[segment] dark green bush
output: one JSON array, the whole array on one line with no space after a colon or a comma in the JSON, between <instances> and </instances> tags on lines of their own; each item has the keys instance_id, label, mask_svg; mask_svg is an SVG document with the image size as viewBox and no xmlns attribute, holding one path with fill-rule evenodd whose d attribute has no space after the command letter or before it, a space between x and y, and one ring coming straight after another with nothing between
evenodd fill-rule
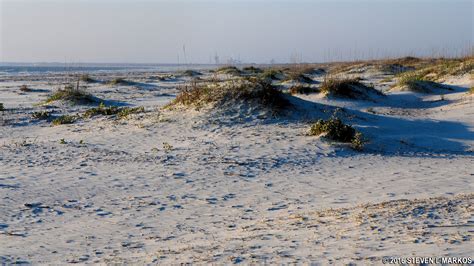
<instances>
[{"instance_id":1,"label":"dark green bush","mask_svg":"<svg viewBox=\"0 0 474 266\"><path fill-rule=\"evenodd\" d=\"M347 143L351 143L352 148L356 150L363 150L364 141L363 137L361 133L356 131L352 126L344 124L339 118L331 118L327 120L319 120L311 126L309 134L315 136L324 135L325 138L336 141L341 142Z\"/></svg>"},{"instance_id":2,"label":"dark green bush","mask_svg":"<svg viewBox=\"0 0 474 266\"><path fill-rule=\"evenodd\" d=\"M77 88L73 88L75 87L71 85L67 85L64 89L60 89L55 92L47 98L46 103L48 103L60 100L65 101L71 102L75 104L80 103L91 103L96 102L96 99L89 93L84 90Z\"/></svg>"}]
</instances>

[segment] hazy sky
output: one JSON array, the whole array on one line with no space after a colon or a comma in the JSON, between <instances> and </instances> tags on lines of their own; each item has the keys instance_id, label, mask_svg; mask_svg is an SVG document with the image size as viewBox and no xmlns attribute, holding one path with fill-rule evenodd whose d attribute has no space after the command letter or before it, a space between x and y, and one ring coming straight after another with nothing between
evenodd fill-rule
<instances>
[{"instance_id":1,"label":"hazy sky","mask_svg":"<svg viewBox=\"0 0 474 266\"><path fill-rule=\"evenodd\" d=\"M214 62L214 56L218 55L222 64L230 58L239 59L244 62L286 62L297 60L309 62L403 55L460 54L473 44L474 0L426 0L312 1L297 0L275 1L226 0L212 1L195 0L161 1L143 0L139 1L83 0L44 1L40 0L0 0L0 62L125 62L148 63L178 63L201 63Z\"/></svg>"}]
</instances>

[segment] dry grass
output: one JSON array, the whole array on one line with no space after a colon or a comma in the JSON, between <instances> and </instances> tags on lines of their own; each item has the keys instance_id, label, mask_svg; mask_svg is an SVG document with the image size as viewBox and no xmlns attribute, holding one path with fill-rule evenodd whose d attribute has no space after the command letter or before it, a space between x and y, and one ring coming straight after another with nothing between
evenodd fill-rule
<instances>
[{"instance_id":1,"label":"dry grass","mask_svg":"<svg viewBox=\"0 0 474 266\"><path fill-rule=\"evenodd\" d=\"M320 88L322 92L329 96L344 98L357 99L370 99L372 94L373 95L383 96L383 94L377 90L360 82L359 79L351 78L342 78L326 77L323 82Z\"/></svg>"},{"instance_id":2,"label":"dry grass","mask_svg":"<svg viewBox=\"0 0 474 266\"><path fill-rule=\"evenodd\" d=\"M71 85L67 85L62 89L60 89L55 92L46 99L46 103L49 103L60 100L70 102L76 104L83 103L87 104L88 103L93 103L97 102L97 99L89 93L84 90L77 87L78 86L75 87Z\"/></svg>"},{"instance_id":3,"label":"dry grass","mask_svg":"<svg viewBox=\"0 0 474 266\"><path fill-rule=\"evenodd\" d=\"M241 79L233 81L202 83L192 82L180 88L180 92L177 96L168 106L180 105L185 106L190 106L199 108L211 104L217 107L225 104L241 102L249 102L253 103L276 110L280 110L291 105L282 92L275 88L271 83L261 79L253 78Z\"/></svg>"},{"instance_id":4,"label":"dry grass","mask_svg":"<svg viewBox=\"0 0 474 266\"><path fill-rule=\"evenodd\" d=\"M218 68L215 72L219 74L226 74L236 76L240 76L242 73L242 71L236 67L234 66L226 66Z\"/></svg>"},{"instance_id":5,"label":"dry grass","mask_svg":"<svg viewBox=\"0 0 474 266\"><path fill-rule=\"evenodd\" d=\"M316 88L310 87L311 86L300 85L296 85L289 88L290 95L291 94L293 95L298 94L306 94L317 93L320 91Z\"/></svg>"}]
</instances>

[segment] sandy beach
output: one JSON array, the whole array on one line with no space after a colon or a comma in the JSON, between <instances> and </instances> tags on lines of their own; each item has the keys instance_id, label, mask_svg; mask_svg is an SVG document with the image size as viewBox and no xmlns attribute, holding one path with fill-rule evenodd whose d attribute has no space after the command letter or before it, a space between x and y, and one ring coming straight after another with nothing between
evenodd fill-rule
<instances>
[{"instance_id":1,"label":"sandy beach","mask_svg":"<svg viewBox=\"0 0 474 266\"><path fill-rule=\"evenodd\" d=\"M99 101L85 104L59 100L46 102L49 97L68 84L75 86L82 74L69 72L2 74L0 82L0 101L4 106L0 119L0 263L62 264L67 263L107 263L145 264L212 263L222 264L243 263L380 263L383 257L431 256L472 257L474 188L474 95L468 91L474 84L472 70L440 76L435 83L445 86L444 91L416 92L397 88L398 74L380 67L393 63L368 62L310 65L304 79L288 79L286 69L270 81L292 105L276 115L252 101L233 101L196 107L169 104L187 85L195 83L231 82L259 75L239 67L239 74L208 68L185 73L181 71L91 72L79 82L79 87ZM313 122L335 116L353 127L364 136L363 150L356 150L345 144L308 133ZM381 93L362 99L332 97L319 91L329 75L358 79ZM102 105L139 110L124 114L85 116L87 110L98 107L100 101ZM298 85L314 89L312 93L289 93L288 89ZM53 120L63 115L75 116L73 123L54 124Z\"/></svg>"}]
</instances>

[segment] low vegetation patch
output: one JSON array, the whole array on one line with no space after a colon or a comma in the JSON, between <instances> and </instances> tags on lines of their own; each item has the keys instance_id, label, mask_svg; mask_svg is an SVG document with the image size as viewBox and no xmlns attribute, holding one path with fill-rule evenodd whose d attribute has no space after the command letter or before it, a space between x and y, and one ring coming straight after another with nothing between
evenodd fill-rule
<instances>
[{"instance_id":1,"label":"low vegetation patch","mask_svg":"<svg viewBox=\"0 0 474 266\"><path fill-rule=\"evenodd\" d=\"M97 102L97 99L94 97L89 93L84 90L77 87L75 87L71 85L67 85L62 89L60 89L55 92L47 98L46 103L49 103L60 100L70 102L76 104L83 103L87 104L88 103L92 103Z\"/></svg>"},{"instance_id":2,"label":"low vegetation patch","mask_svg":"<svg viewBox=\"0 0 474 266\"><path fill-rule=\"evenodd\" d=\"M291 105L282 92L276 88L268 81L256 78L251 79L242 79L234 81L203 83L198 83L194 82L188 85L182 86L180 92L177 96L168 106L176 105L191 106L199 108L211 104L218 106L240 102L245 102L258 104L262 107L267 107L276 110L280 110Z\"/></svg>"},{"instance_id":3,"label":"low vegetation patch","mask_svg":"<svg viewBox=\"0 0 474 266\"><path fill-rule=\"evenodd\" d=\"M0 111L4 111L5 109L5 108L3 103L0 103Z\"/></svg>"},{"instance_id":4,"label":"low vegetation patch","mask_svg":"<svg viewBox=\"0 0 474 266\"><path fill-rule=\"evenodd\" d=\"M240 76L242 74L241 70L234 66L223 66L225 67L218 68L216 71L216 73L222 74L226 74L236 76Z\"/></svg>"},{"instance_id":5,"label":"low vegetation patch","mask_svg":"<svg viewBox=\"0 0 474 266\"><path fill-rule=\"evenodd\" d=\"M470 94L474 94L474 86L470 88L468 92Z\"/></svg>"},{"instance_id":6,"label":"low vegetation patch","mask_svg":"<svg viewBox=\"0 0 474 266\"><path fill-rule=\"evenodd\" d=\"M354 99L370 99L374 96L383 96L383 94L374 88L366 85L362 83L359 79L351 78L330 78L325 78L320 88L321 92L322 92L329 96Z\"/></svg>"},{"instance_id":7,"label":"low vegetation patch","mask_svg":"<svg viewBox=\"0 0 474 266\"><path fill-rule=\"evenodd\" d=\"M51 116L51 112L47 111L37 111L32 113L32 118L40 120L46 120L50 118Z\"/></svg>"},{"instance_id":8,"label":"low vegetation patch","mask_svg":"<svg viewBox=\"0 0 474 266\"><path fill-rule=\"evenodd\" d=\"M429 80L425 77L425 73L417 71L408 72L400 76L397 83L394 87L395 90L404 91L409 91L421 93L431 93L437 89L448 90L452 90L450 88L441 84Z\"/></svg>"},{"instance_id":9,"label":"low vegetation patch","mask_svg":"<svg viewBox=\"0 0 474 266\"><path fill-rule=\"evenodd\" d=\"M293 95L298 94L306 94L317 93L320 91L316 88L310 87L311 86L300 85L296 85L289 88L290 95L291 94Z\"/></svg>"},{"instance_id":10,"label":"low vegetation patch","mask_svg":"<svg viewBox=\"0 0 474 266\"><path fill-rule=\"evenodd\" d=\"M56 125L70 124L74 123L77 119L77 116L69 115L63 115L59 117L54 119L52 122L53 125L58 126Z\"/></svg>"},{"instance_id":11,"label":"low vegetation patch","mask_svg":"<svg viewBox=\"0 0 474 266\"><path fill-rule=\"evenodd\" d=\"M361 133L356 131L352 126L344 124L339 118L331 118L327 120L319 120L310 127L310 135L314 136L318 136L322 135L326 138L335 141L346 143L351 143L352 148L359 150L363 150L364 141Z\"/></svg>"},{"instance_id":12,"label":"low vegetation patch","mask_svg":"<svg viewBox=\"0 0 474 266\"><path fill-rule=\"evenodd\" d=\"M94 108L91 108L86 111L83 116L87 118L88 118L99 115L107 116L116 115L120 118L125 118L129 116L131 114L144 112L144 107L133 107L135 108L125 107L110 106L108 107L104 105L106 104L101 103L98 107Z\"/></svg>"}]
</instances>

